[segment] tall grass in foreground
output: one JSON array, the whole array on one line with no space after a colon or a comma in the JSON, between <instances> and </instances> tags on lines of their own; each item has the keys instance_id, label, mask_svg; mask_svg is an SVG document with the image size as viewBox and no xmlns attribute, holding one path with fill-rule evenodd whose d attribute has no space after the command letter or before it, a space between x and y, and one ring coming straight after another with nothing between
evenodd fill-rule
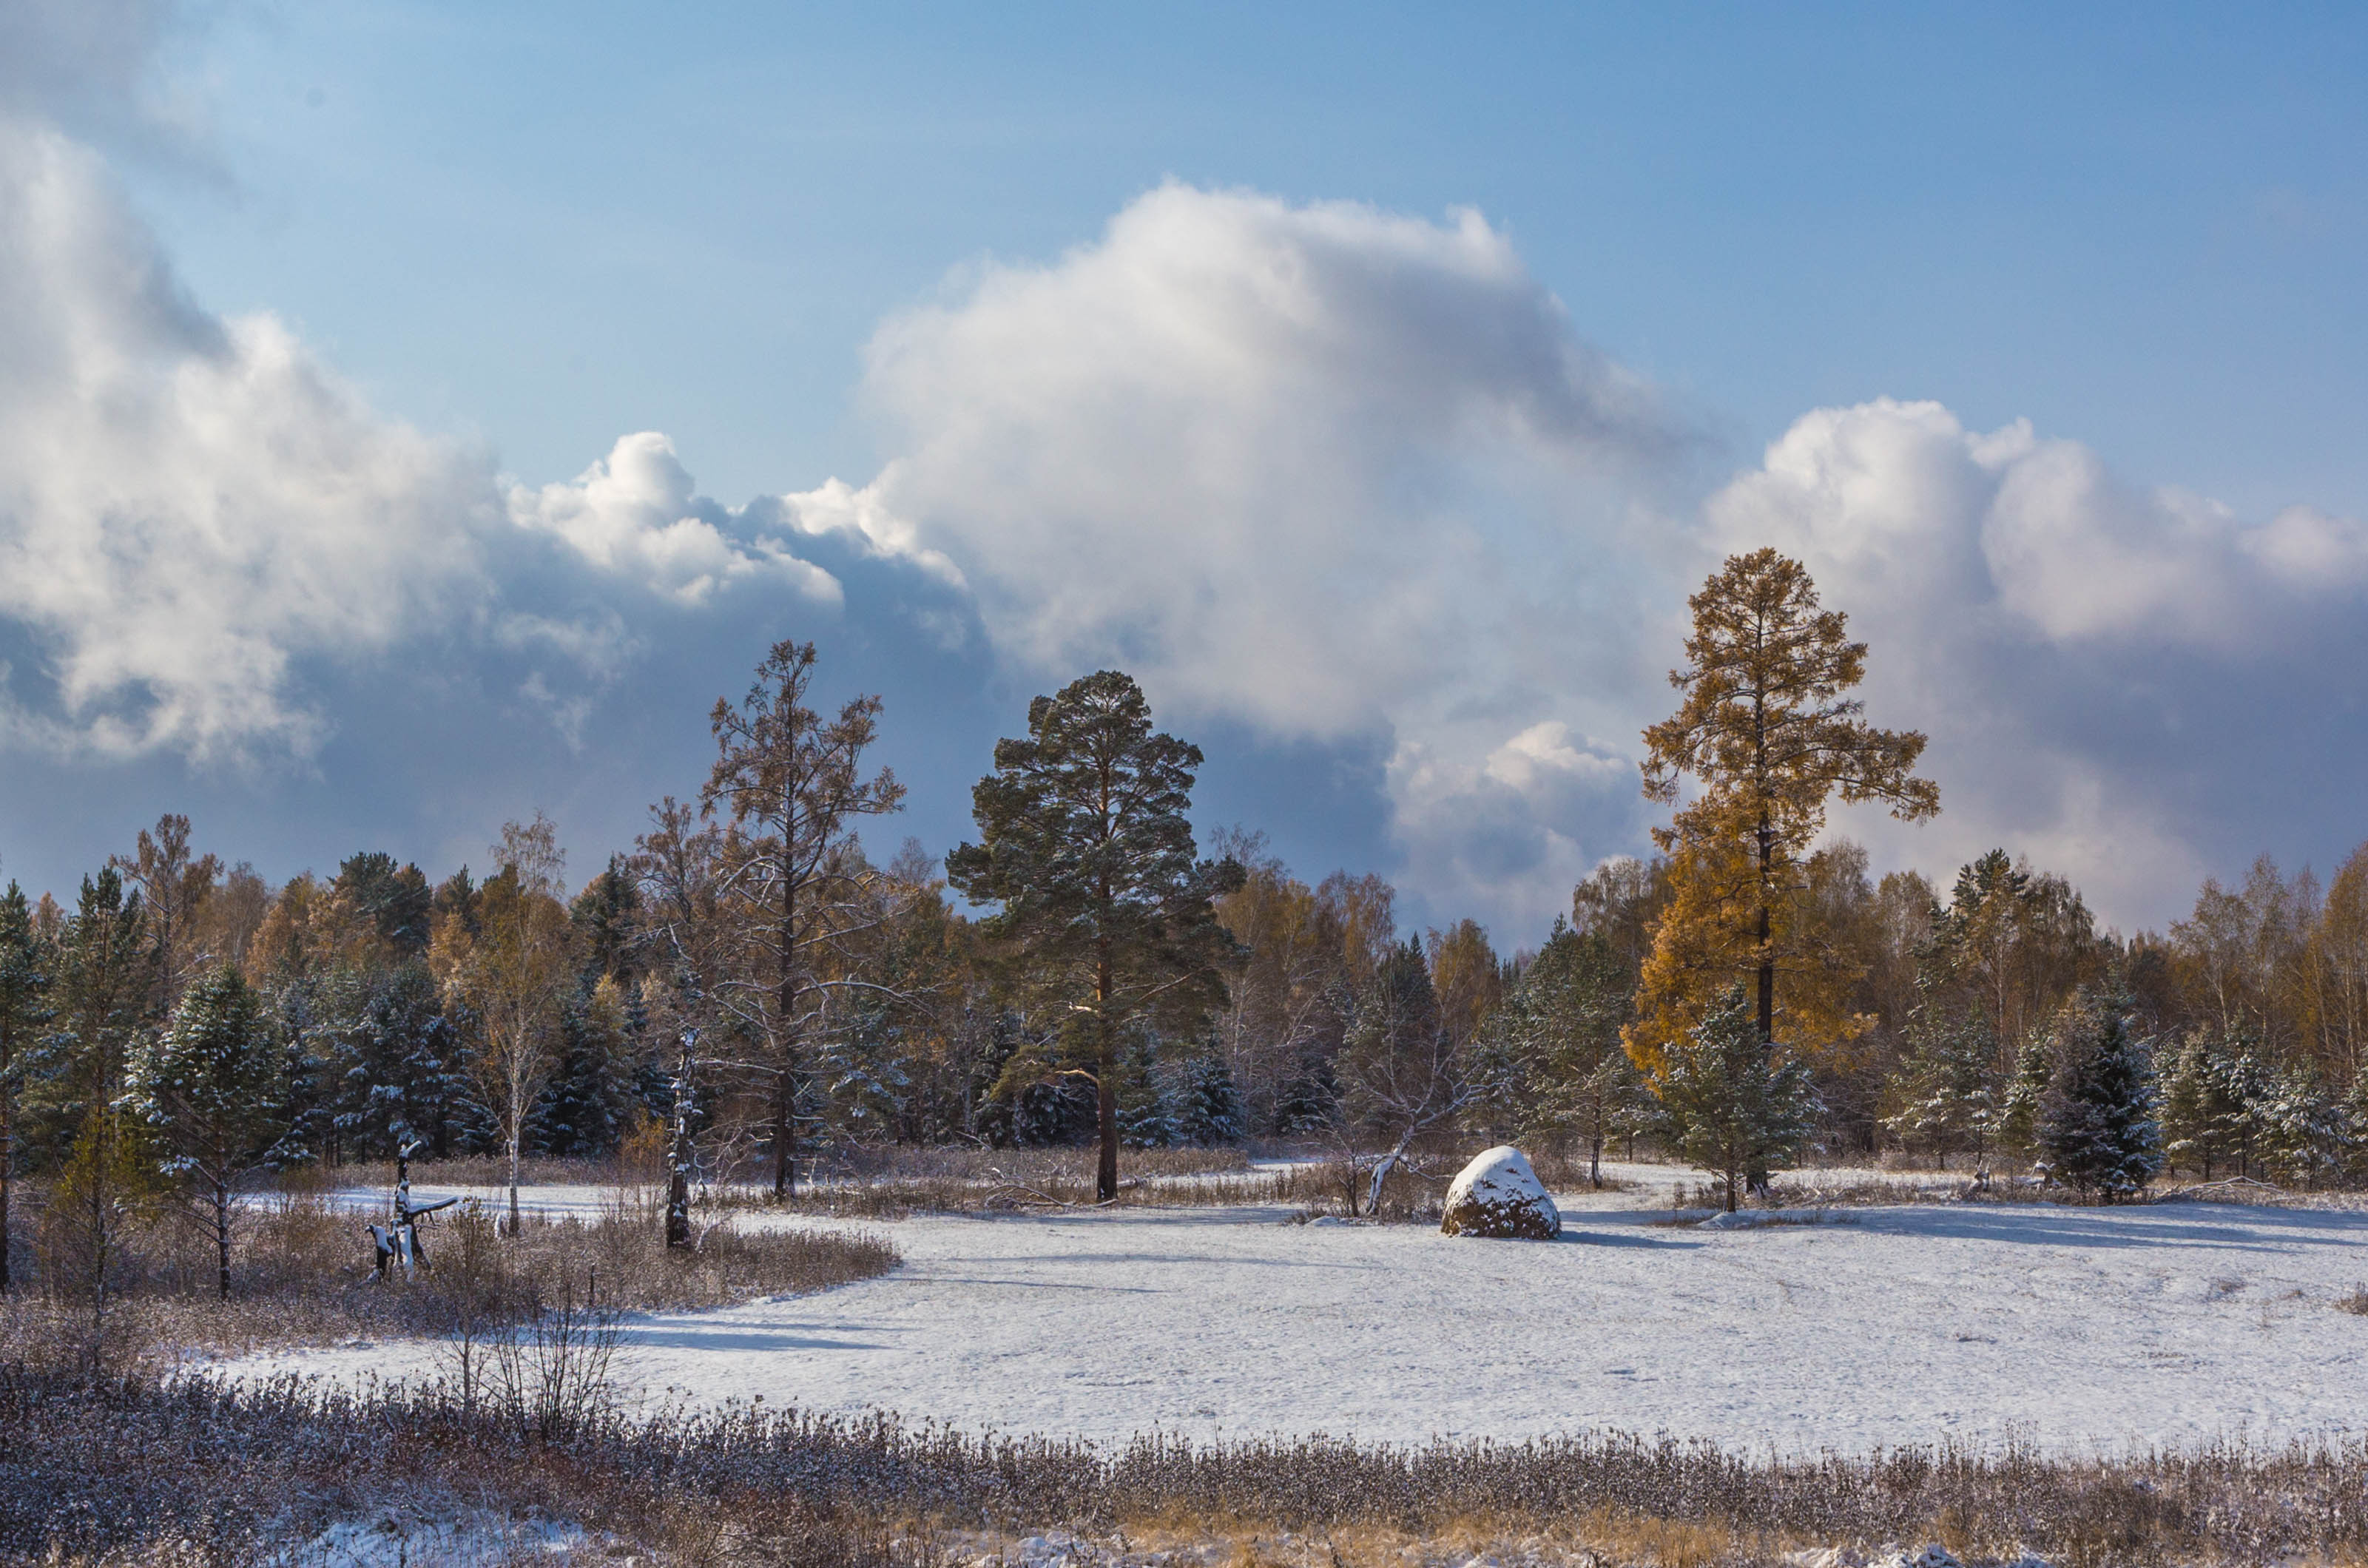
<instances>
[{"instance_id":1,"label":"tall grass in foreground","mask_svg":"<svg viewBox=\"0 0 2368 1568\"><path fill-rule=\"evenodd\" d=\"M586 1422L555 1441L440 1386L362 1395L290 1381L252 1389L74 1380L0 1371L0 1560L254 1562L325 1526L399 1504L421 1517L458 1506L545 1512L663 1561L935 1568L948 1562L954 1532L1036 1532L1057 1525L1121 1542L1130 1532L1233 1540L1284 1529L1323 1537L1310 1562L1353 1568L1388 1541L1530 1538L1533 1558L1696 1564L1767 1562L1801 1547L1940 1540L1970 1562L2037 1552L2064 1568L2108 1564L2356 1561L2368 1552L2368 1446L2356 1439L2260 1450L2237 1443L2108 1460L2052 1458L2030 1449L1910 1449L1861 1457L1748 1459L1704 1445L1606 1435L1520 1443L1373 1447L1315 1437L1201 1445L1157 1436L1107 1449L1064 1438L972 1436L878 1417L852 1420L752 1410Z\"/></svg>"}]
</instances>

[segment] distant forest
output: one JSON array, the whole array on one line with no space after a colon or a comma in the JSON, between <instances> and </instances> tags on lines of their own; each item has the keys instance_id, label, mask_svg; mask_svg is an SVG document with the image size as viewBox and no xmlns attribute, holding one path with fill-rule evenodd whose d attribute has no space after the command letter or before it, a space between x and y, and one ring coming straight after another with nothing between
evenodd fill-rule
<instances>
[{"instance_id":1,"label":"distant forest","mask_svg":"<svg viewBox=\"0 0 2368 1568\"><path fill-rule=\"evenodd\" d=\"M976 791L979 839L947 857L870 855L858 831L896 809L900 786L862 761L882 709L868 697L825 716L808 707L815 649L781 643L743 700L716 704L714 772L654 809L649 830L581 882L567 880L547 821L513 823L483 864L434 876L369 847L274 887L168 814L62 900L10 888L0 908L0 1103L9 1173L52 1176L105 1119L169 1130L167 1066L219 1048L256 1057L247 1166L505 1153L594 1159L658 1143L683 1090L702 1166L791 1189L863 1145L1108 1143L1107 1169L1121 1148L1299 1139L1382 1160L1458 1141L1675 1149L1752 1180L1806 1153L2049 1165L2049 1116L2064 1119L2081 1032L2119 1042L2135 1178L2096 1177L2107 1197L2168 1168L2315 1186L2368 1177L2368 844L2321 881L2260 859L2237 887L2209 881L2168 933L2101 933L2076 887L2000 847L1937 884L1913 870L1872 878L1862 848L1821 835L1826 797L1885 799L1910 818L1940 808L1911 769L1923 737L1868 730L1845 698L1866 657L1789 562L1737 557L1697 598L1686 710L1649 733L1645 785L1675 808L1655 856L1601 864L1540 945L1510 952L1473 919L1406 934L1386 880L1345 870L1303 879L1240 829L1196 841L1188 816L1197 748L1156 731L1132 680L1105 670L1033 704L1027 735L1002 742ZM1793 691L1795 715L1828 759L1847 741L1859 761L1798 785L1736 771L1742 752L1714 733L1752 682ZM1718 675L1735 607L1798 631L1783 671ZM1746 1091L1772 1097L1755 1125L1721 1134L1718 1107ZM1721 1030L1756 1046L1718 1067L1696 1057Z\"/></svg>"}]
</instances>

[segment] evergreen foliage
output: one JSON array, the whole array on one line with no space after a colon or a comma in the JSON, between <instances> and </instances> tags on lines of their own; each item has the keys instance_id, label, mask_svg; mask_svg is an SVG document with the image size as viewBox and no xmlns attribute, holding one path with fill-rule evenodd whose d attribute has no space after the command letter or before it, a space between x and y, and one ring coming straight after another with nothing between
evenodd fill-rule
<instances>
[{"instance_id":1,"label":"evergreen foliage","mask_svg":"<svg viewBox=\"0 0 2368 1568\"><path fill-rule=\"evenodd\" d=\"M1884 1127L1909 1147L1920 1146L1933 1153L1944 1169L1950 1153L1971 1153L1979 1160L1997 1138L2002 1110L1997 1068L1998 1042L1987 1020L1977 1014L1956 1012L1936 1016L1929 1005L1918 1009L1907 1030L1908 1049L1894 1075L1893 1094L1897 1108L1884 1119Z\"/></svg>"},{"instance_id":2,"label":"evergreen foliage","mask_svg":"<svg viewBox=\"0 0 2368 1568\"><path fill-rule=\"evenodd\" d=\"M159 1171L190 1194L217 1245L218 1293L226 1301L230 1292L232 1244L241 1181L262 1167L290 1122L280 1095L282 1064L262 1001L235 969L223 964L207 972L187 991L168 1029L143 1039L130 1065L127 1102L145 1123L161 1158Z\"/></svg>"},{"instance_id":3,"label":"evergreen foliage","mask_svg":"<svg viewBox=\"0 0 2368 1568\"><path fill-rule=\"evenodd\" d=\"M2037 1143L2048 1174L2082 1193L2112 1201L2139 1193L2161 1169L2163 1159L2153 1074L2147 1046L2130 1028L2130 1005L2124 996L2082 990L2058 1017L2053 1032L2055 1070L2038 1109Z\"/></svg>"},{"instance_id":4,"label":"evergreen foliage","mask_svg":"<svg viewBox=\"0 0 2368 1568\"><path fill-rule=\"evenodd\" d=\"M52 1016L49 1004L49 951L34 929L31 904L14 880L0 899L0 1296L5 1296L12 1286L10 1200L17 1159L16 1110L23 1082L43 1028Z\"/></svg>"},{"instance_id":5,"label":"evergreen foliage","mask_svg":"<svg viewBox=\"0 0 2368 1568\"><path fill-rule=\"evenodd\" d=\"M1138 1019L1196 1026L1224 997L1218 965L1235 947L1215 914L1212 902L1242 885L1243 869L1233 860L1198 861L1188 810L1201 750L1151 728L1149 706L1130 676L1105 669L1030 703L1027 737L997 741L994 769L973 791L980 843L960 845L946 859L948 881L973 902L1001 906L984 925L990 938L1012 944L1028 990L1061 1019L1057 1056L1029 1050L1014 1054L1005 1072L1040 1079L1062 1071L1084 1074L1097 1085L1098 1195L1104 1202L1117 1196L1119 1058L1126 1032Z\"/></svg>"},{"instance_id":6,"label":"evergreen foliage","mask_svg":"<svg viewBox=\"0 0 2368 1568\"><path fill-rule=\"evenodd\" d=\"M1727 1210L1735 1211L1747 1177L1791 1165L1810 1138L1816 1098L1807 1068L1797 1060L1770 1051L1760 1039L1752 1005L1740 987L1732 987L1699 1024L1667 1053L1665 1071L1654 1084L1673 1144L1697 1165L1721 1176Z\"/></svg>"},{"instance_id":7,"label":"evergreen foliage","mask_svg":"<svg viewBox=\"0 0 2368 1568\"><path fill-rule=\"evenodd\" d=\"M2263 1063L2256 1042L2245 1032L2198 1028L2169 1051L2161 1078L2161 1120L2167 1161L2189 1165L2209 1181L2219 1165L2240 1176L2251 1175L2277 1120L2274 1079Z\"/></svg>"},{"instance_id":8,"label":"evergreen foliage","mask_svg":"<svg viewBox=\"0 0 2368 1568\"><path fill-rule=\"evenodd\" d=\"M1184 1142L1202 1148L1239 1144L1247 1134L1243 1099L1232 1073L1223 1058L1212 1051L1192 1062L1187 1078L1180 1130Z\"/></svg>"}]
</instances>

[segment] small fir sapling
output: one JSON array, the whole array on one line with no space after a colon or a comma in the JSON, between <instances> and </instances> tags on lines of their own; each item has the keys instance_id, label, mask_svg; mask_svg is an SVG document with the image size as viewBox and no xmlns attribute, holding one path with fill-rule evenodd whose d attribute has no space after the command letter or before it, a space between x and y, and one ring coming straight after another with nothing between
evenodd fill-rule
<instances>
[{"instance_id":1,"label":"small fir sapling","mask_svg":"<svg viewBox=\"0 0 2368 1568\"><path fill-rule=\"evenodd\" d=\"M1669 1045L1656 1089L1674 1144L1689 1159L1723 1178L1726 1210L1735 1211L1747 1177L1792 1165L1808 1141L1817 1104L1805 1065L1786 1054L1771 1052L1759 1038L1753 1006L1740 987L1732 987L1690 1033Z\"/></svg>"},{"instance_id":2,"label":"small fir sapling","mask_svg":"<svg viewBox=\"0 0 2368 1568\"><path fill-rule=\"evenodd\" d=\"M2163 1159L2149 1046L2130 1029L2130 1006L2126 998L2081 990L2058 1017L2054 1031L2057 1068L2038 1110L2037 1139L2048 1172L2085 1196L2094 1194L2110 1202L2139 1193L2161 1169Z\"/></svg>"},{"instance_id":3,"label":"small fir sapling","mask_svg":"<svg viewBox=\"0 0 2368 1568\"><path fill-rule=\"evenodd\" d=\"M1182 1130L1186 1141L1200 1147L1215 1147L1240 1143L1246 1135L1246 1119L1242 1097L1228 1066L1222 1058L1212 1053L1194 1063L1188 1084Z\"/></svg>"},{"instance_id":4,"label":"small fir sapling","mask_svg":"<svg viewBox=\"0 0 2368 1568\"><path fill-rule=\"evenodd\" d=\"M283 1067L261 1000L236 970L225 964L206 972L188 988L169 1028L146 1040L133 1055L128 1076L129 1101L162 1155L159 1172L184 1187L217 1248L218 1294L225 1301L230 1295L232 1250L243 1180L266 1165L289 1121L279 1091Z\"/></svg>"}]
</instances>

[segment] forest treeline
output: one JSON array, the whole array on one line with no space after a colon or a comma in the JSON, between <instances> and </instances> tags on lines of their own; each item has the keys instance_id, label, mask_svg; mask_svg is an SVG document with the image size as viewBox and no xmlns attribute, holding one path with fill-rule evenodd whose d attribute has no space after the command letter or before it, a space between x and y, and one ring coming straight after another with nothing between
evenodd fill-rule
<instances>
[{"instance_id":1,"label":"forest treeline","mask_svg":"<svg viewBox=\"0 0 2368 1568\"><path fill-rule=\"evenodd\" d=\"M1909 771L1922 737L1846 727L1862 657L1790 563L1761 551L1697 598L1696 689L1710 691L1723 606L1749 602L1825 637L1824 748L1858 744L1877 771L1810 779L1816 811L1749 806L1726 828L1707 732L1648 731L1659 758L1703 778L1651 858L1605 861L1536 946L1515 946L1470 919L1408 932L1389 882L1369 872L1301 878L1239 827L1194 835L1187 813L1199 750L1155 731L1134 683L1106 670L1032 705L1028 735L1002 743L976 796L981 839L938 861L913 843L880 858L860 830L898 807L897 781L863 765L882 704L860 698L827 718L808 706L816 651L780 644L743 701L716 704L714 771L585 880L571 882L547 820L511 824L483 864L430 874L370 846L274 886L167 814L62 899L8 887L0 912L0 1171L51 1178L128 1160L223 1195L266 1166L484 1153L596 1158L663 1144L675 1116L702 1167L791 1187L854 1149L892 1143L1056 1144L1163 1145L1301 1139L1366 1163L1376 1196L1395 1165L1454 1140L1560 1142L1592 1154L1644 1141L1750 1180L1816 1146L1838 1157L1898 1150L1942 1161L2035 1160L2112 1196L2161 1166L2316 1185L2368 1177L2368 846L2321 881L2260 860L2237 885L2205 882L2188 918L2129 937L2100 928L2075 886L2000 847L1937 883L1912 870L1873 876L1863 849L1817 834L1825 794L1859 788L1913 817L1939 805ZM2065 1154L2078 1106L2121 1118L2119 1176Z\"/></svg>"}]
</instances>

